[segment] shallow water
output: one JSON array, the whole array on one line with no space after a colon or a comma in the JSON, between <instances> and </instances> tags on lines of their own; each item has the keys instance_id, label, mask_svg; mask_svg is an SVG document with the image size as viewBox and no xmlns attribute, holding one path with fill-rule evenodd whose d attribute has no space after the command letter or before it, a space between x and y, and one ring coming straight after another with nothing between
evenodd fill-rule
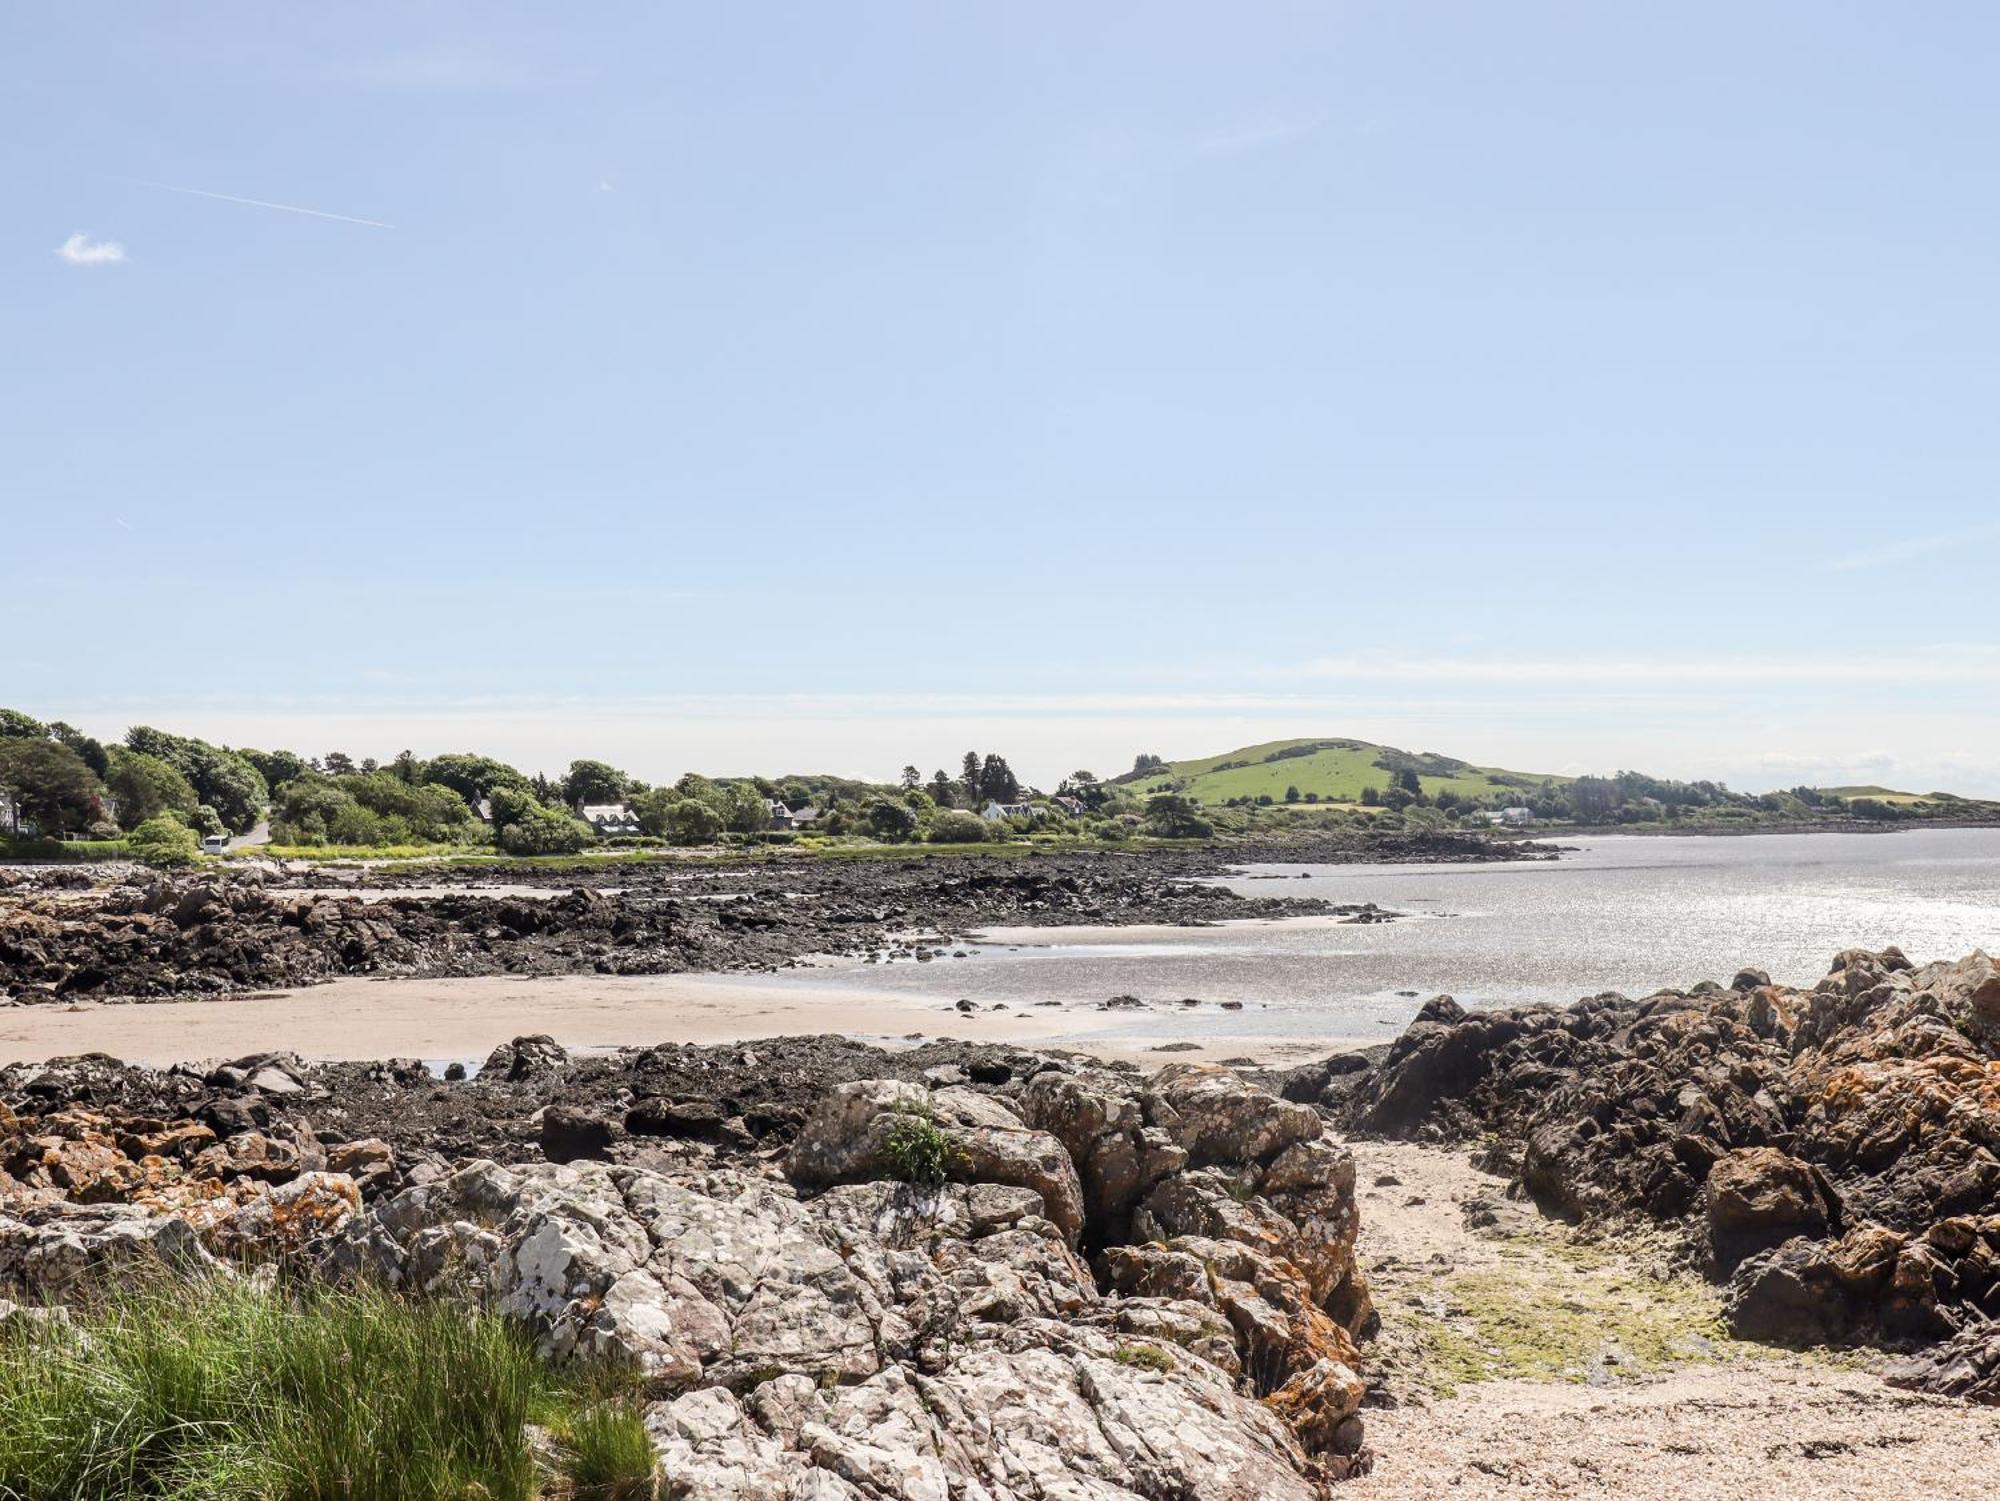
<instances>
[{"instance_id":1,"label":"shallow water","mask_svg":"<svg viewBox=\"0 0 2000 1501\"><path fill-rule=\"evenodd\" d=\"M800 977L798 985L884 991L1021 1008L1049 998L1089 1006L1126 992L1154 1004L1133 1026L1160 1035L1232 1032L1373 1039L1392 1036L1426 996L1447 992L1472 1007L1541 1000L1564 1002L1610 989L1636 995L1761 967L1782 983L1811 984L1840 948L1898 945L1917 962L2000 946L2000 829L1729 837L1599 837L1567 841L1577 848L1558 862L1396 866L1260 866L1224 883L1247 895L1319 896L1338 903L1371 902L1414 915L1380 927L1294 921L1200 929L1066 930L1036 934L1037 943L981 944L970 959L887 965ZM1244 1010L1218 1015L1223 1001L1241 1002Z\"/></svg>"}]
</instances>

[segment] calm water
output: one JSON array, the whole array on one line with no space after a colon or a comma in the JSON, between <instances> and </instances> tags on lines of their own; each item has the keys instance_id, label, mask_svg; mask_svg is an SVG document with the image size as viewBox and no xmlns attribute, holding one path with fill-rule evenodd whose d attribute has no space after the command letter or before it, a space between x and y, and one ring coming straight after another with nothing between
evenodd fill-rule
<instances>
[{"instance_id":1,"label":"calm water","mask_svg":"<svg viewBox=\"0 0 2000 1501\"><path fill-rule=\"evenodd\" d=\"M1369 927L1306 923L1177 930L1058 930L1029 945L982 945L972 959L879 966L802 978L801 983L1020 1005L1050 998L1085 1004L1128 992L1157 1003L1193 996L1207 1003L1183 1020L1187 1031L1216 1030L1218 1001L1244 1002L1229 1024L1265 1033L1389 1037L1430 994L1451 993L1470 1006L1576 998L1608 989L1634 994L1710 978L1724 982L1745 965L1765 969L1782 982L1811 983L1842 947L1897 945L1918 962L2000 947L2000 830L1934 830L1892 833L1695 838L1607 837L1569 841L1579 849L1559 862L1453 866L1263 866L1225 883L1248 895L1312 895L1343 903L1368 901L1417 915L1408 921ZM1154 1011L1145 1027L1160 1033L1162 1017Z\"/></svg>"}]
</instances>

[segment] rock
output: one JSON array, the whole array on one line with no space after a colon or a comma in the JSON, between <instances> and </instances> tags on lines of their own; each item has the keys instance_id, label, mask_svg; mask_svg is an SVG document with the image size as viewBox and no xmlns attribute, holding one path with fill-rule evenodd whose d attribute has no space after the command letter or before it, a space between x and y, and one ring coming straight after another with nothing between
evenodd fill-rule
<instances>
[{"instance_id":1,"label":"rock","mask_svg":"<svg viewBox=\"0 0 2000 1501\"><path fill-rule=\"evenodd\" d=\"M1351 1454L1360 1448L1360 1434L1346 1423L1360 1407L1366 1388L1356 1373L1338 1361L1323 1358L1305 1370L1295 1372L1265 1402L1289 1424L1309 1453L1324 1453L1343 1448Z\"/></svg>"},{"instance_id":2,"label":"rock","mask_svg":"<svg viewBox=\"0 0 2000 1501\"><path fill-rule=\"evenodd\" d=\"M535 1034L514 1039L495 1048L481 1067L481 1079L490 1077L514 1083L560 1076L570 1065L570 1054L546 1034Z\"/></svg>"},{"instance_id":3,"label":"rock","mask_svg":"<svg viewBox=\"0 0 2000 1501\"><path fill-rule=\"evenodd\" d=\"M873 1079L841 1084L823 1098L795 1137L785 1162L785 1174L794 1184L808 1191L890 1175L889 1134L900 1116L930 1116L930 1092L920 1086L889 1079Z\"/></svg>"},{"instance_id":4,"label":"rock","mask_svg":"<svg viewBox=\"0 0 2000 1501\"><path fill-rule=\"evenodd\" d=\"M543 1111L540 1129L540 1140L544 1157L552 1163L568 1163L582 1158L601 1159L609 1155L614 1133L610 1123L587 1109L562 1105L551 1105Z\"/></svg>"},{"instance_id":5,"label":"rock","mask_svg":"<svg viewBox=\"0 0 2000 1501\"><path fill-rule=\"evenodd\" d=\"M730 1137L729 1120L720 1105L713 1101L700 1100L683 1102L656 1099L639 1101L626 1114L623 1125L628 1134L720 1143Z\"/></svg>"},{"instance_id":6,"label":"rock","mask_svg":"<svg viewBox=\"0 0 2000 1501\"><path fill-rule=\"evenodd\" d=\"M1897 1363L1884 1377L1890 1385L1992 1405L2000 1405L2000 1321L1989 1319L1970 1325L1931 1348Z\"/></svg>"},{"instance_id":7,"label":"rock","mask_svg":"<svg viewBox=\"0 0 2000 1501\"><path fill-rule=\"evenodd\" d=\"M1244 1081L1232 1071L1209 1065L1177 1064L1161 1069L1150 1082L1150 1092L1163 1126L1187 1153L1190 1166L1199 1167L1217 1163L1237 1164L1267 1161L1294 1143L1318 1138L1323 1128L1319 1114L1310 1107L1281 1100Z\"/></svg>"},{"instance_id":8,"label":"rock","mask_svg":"<svg viewBox=\"0 0 2000 1501\"><path fill-rule=\"evenodd\" d=\"M337 1144L327 1149L327 1167L330 1172L349 1176L364 1193L389 1182L394 1176L396 1161L394 1150L387 1142L374 1138L365 1138Z\"/></svg>"},{"instance_id":9,"label":"rock","mask_svg":"<svg viewBox=\"0 0 2000 1501\"><path fill-rule=\"evenodd\" d=\"M1706 1181L1707 1214L1712 1243L1718 1260L1729 1266L1756 1250L1765 1249L1798 1234L1818 1237L1839 1224L1839 1204L1829 1185L1810 1166L1772 1147L1749 1147L1727 1152L1712 1165Z\"/></svg>"}]
</instances>

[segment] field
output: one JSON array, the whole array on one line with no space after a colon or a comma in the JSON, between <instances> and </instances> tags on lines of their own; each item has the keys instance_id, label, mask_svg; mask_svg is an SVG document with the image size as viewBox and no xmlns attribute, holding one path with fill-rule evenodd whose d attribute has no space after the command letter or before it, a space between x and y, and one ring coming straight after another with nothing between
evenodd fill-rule
<instances>
[{"instance_id":1,"label":"field","mask_svg":"<svg viewBox=\"0 0 2000 1501\"><path fill-rule=\"evenodd\" d=\"M1820 788L1820 792L1850 800L1864 798L1893 806L1932 807L1963 800L1949 794L1916 794L1873 785L1856 785Z\"/></svg>"},{"instance_id":2,"label":"field","mask_svg":"<svg viewBox=\"0 0 2000 1501\"><path fill-rule=\"evenodd\" d=\"M1444 791L1486 800L1534 789L1544 783L1562 785L1570 778L1481 767L1429 754L1417 755L1354 739L1280 741L1246 747L1211 757L1172 762L1165 768L1120 782L1125 789L1141 796L1155 791L1182 790L1213 807L1234 798L1267 796L1282 802L1288 787L1297 786L1301 795L1316 794L1320 803L1357 803L1366 789L1382 792L1392 784L1395 766L1408 765L1417 768L1423 792L1434 795Z\"/></svg>"}]
</instances>

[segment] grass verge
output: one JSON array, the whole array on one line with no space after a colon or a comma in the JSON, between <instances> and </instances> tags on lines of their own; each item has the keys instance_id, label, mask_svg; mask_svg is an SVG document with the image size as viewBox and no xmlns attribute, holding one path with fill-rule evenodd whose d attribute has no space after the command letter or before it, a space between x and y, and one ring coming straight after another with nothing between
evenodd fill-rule
<instances>
[{"instance_id":1,"label":"grass verge","mask_svg":"<svg viewBox=\"0 0 2000 1501\"><path fill-rule=\"evenodd\" d=\"M636 1406L598 1376L553 1368L499 1315L434 1301L413 1301L380 1289L265 1289L246 1280L139 1285L73 1311L74 1325L14 1318L0 1331L0 1496L9 1501L392 1501L527 1501L547 1495L625 1501L654 1494L654 1458ZM553 1448L535 1446L530 1424L554 1437Z\"/></svg>"}]
</instances>

